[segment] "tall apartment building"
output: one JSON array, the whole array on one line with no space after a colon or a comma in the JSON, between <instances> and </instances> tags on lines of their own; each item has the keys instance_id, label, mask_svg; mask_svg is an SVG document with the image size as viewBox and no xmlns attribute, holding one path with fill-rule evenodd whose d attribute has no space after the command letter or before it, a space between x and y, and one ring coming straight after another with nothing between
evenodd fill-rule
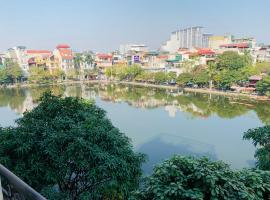
<instances>
[{"instance_id":1,"label":"tall apartment building","mask_svg":"<svg viewBox=\"0 0 270 200\"><path fill-rule=\"evenodd\" d=\"M203 27L199 26L194 26L196 27L191 27L175 31L176 32L172 32L170 39L161 47L161 50L171 52L175 52L180 48L189 48L187 49L196 48L206 48L208 47L208 43L209 37L212 35L208 34L204 34L203 31Z\"/></svg>"}]
</instances>

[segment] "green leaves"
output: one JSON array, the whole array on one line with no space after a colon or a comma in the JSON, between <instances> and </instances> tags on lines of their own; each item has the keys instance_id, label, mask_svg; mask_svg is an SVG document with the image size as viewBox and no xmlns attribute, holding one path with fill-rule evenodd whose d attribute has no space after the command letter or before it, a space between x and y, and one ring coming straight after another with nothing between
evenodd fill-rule
<instances>
[{"instance_id":1,"label":"green leaves","mask_svg":"<svg viewBox=\"0 0 270 200\"><path fill-rule=\"evenodd\" d=\"M261 94L266 95L264 94L270 95L270 76L267 76L265 77L256 84L256 91L257 91Z\"/></svg>"},{"instance_id":2,"label":"green leaves","mask_svg":"<svg viewBox=\"0 0 270 200\"><path fill-rule=\"evenodd\" d=\"M269 125L267 126L261 127L253 129L248 130L244 135L243 138L247 140L252 140L253 143L257 148L255 155L258 161L257 160L257 165L259 169L266 170L270 170L270 127Z\"/></svg>"},{"instance_id":3,"label":"green leaves","mask_svg":"<svg viewBox=\"0 0 270 200\"><path fill-rule=\"evenodd\" d=\"M208 199L228 199L251 200L249 199L263 200L269 198L270 192L269 193L270 172L265 172L258 170L252 170L234 171L229 168L230 167L222 162L213 162L206 158L197 159L190 157L175 156L158 166L154 169L154 173L144 181L143 185L139 190L134 193L134 199L146 200L163 199L169 200L180 199L199 199L203 200Z\"/></svg>"},{"instance_id":4,"label":"green leaves","mask_svg":"<svg viewBox=\"0 0 270 200\"><path fill-rule=\"evenodd\" d=\"M0 129L0 161L28 183L39 191L52 191L51 186L59 186L59 191L50 195L47 197L53 199L58 197L56 196L68 195L70 199L94 196L103 196L109 191L117 195L122 195L127 196L131 191L137 187L141 173L141 165L144 160L144 155L134 153L129 139L115 127L112 124L106 117L105 111L99 108L91 102L86 101L82 99L69 97L65 98L54 96L50 93L45 93L42 97L39 105L30 112L24 113L23 117L17 121L17 127Z\"/></svg>"}]
</instances>

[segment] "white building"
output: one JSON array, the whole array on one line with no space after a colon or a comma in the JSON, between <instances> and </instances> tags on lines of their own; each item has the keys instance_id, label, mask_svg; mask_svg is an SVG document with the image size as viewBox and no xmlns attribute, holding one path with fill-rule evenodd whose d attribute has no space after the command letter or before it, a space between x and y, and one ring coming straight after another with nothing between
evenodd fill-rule
<instances>
[{"instance_id":1,"label":"white building","mask_svg":"<svg viewBox=\"0 0 270 200\"><path fill-rule=\"evenodd\" d=\"M7 58L9 58L18 63L21 68L24 72L26 74L28 74L29 67L28 64L28 57L26 51L26 47L22 46L18 46L8 49L7 54L6 52Z\"/></svg>"},{"instance_id":2,"label":"white building","mask_svg":"<svg viewBox=\"0 0 270 200\"><path fill-rule=\"evenodd\" d=\"M140 52L146 52L148 51L148 47L146 45L142 44L126 44L124 45L120 45L119 52L120 50L120 54L124 55L131 51Z\"/></svg>"},{"instance_id":3,"label":"white building","mask_svg":"<svg viewBox=\"0 0 270 200\"><path fill-rule=\"evenodd\" d=\"M191 27L184 29L178 30L172 33L170 38L161 48L162 51L167 51L171 53L173 53L177 51L178 49L183 48L189 48L187 49L196 48L206 48L208 47L208 43L209 37L212 35L208 34L203 34L203 27L199 26L194 26L196 27Z\"/></svg>"}]
</instances>

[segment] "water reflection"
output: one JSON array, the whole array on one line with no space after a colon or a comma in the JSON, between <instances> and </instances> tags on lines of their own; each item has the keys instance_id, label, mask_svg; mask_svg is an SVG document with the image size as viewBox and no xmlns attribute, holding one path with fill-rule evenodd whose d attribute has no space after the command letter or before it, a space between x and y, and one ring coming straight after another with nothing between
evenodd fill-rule
<instances>
[{"instance_id":1,"label":"water reflection","mask_svg":"<svg viewBox=\"0 0 270 200\"><path fill-rule=\"evenodd\" d=\"M36 87L25 89L16 88L10 89L0 89L0 107L4 107L8 106L16 112L21 114L25 111L33 108L37 102L42 93L49 90L53 91L54 94L58 95L82 97L86 99L96 99L96 97L100 97L104 101L115 102L125 102L129 105L138 108L152 109L159 107L164 107L170 117L175 117L177 112L184 112L190 114L191 117L207 118L213 115L229 119L246 114L250 111L254 111L262 122L266 124L270 122L270 102L260 102L253 100L235 97L228 97L215 95L196 93L188 93L177 90L141 87L128 85L119 85L111 84L107 85L103 84L96 85L88 84L77 84L68 86L64 85L58 86Z\"/></svg>"},{"instance_id":2,"label":"water reflection","mask_svg":"<svg viewBox=\"0 0 270 200\"><path fill-rule=\"evenodd\" d=\"M255 149L250 142L242 140L243 133L250 128L257 127L270 122L270 102L257 102L253 100L234 97L229 97L197 93L189 93L178 90L170 90L154 88L140 87L136 87L131 85L99 84L76 84L68 85L24 88L0 89L0 126L6 126L14 124L14 119L19 118L14 113L21 114L25 111L31 109L36 106L41 95L46 91L50 90L57 95L82 97L82 98L96 101L97 105L106 110L114 125L127 135L131 139L136 150L148 154L149 162L143 166L145 171L149 173L154 165L174 154L190 155L197 156L207 156L213 159L223 160L236 168L248 167L253 166Z\"/></svg>"},{"instance_id":3,"label":"water reflection","mask_svg":"<svg viewBox=\"0 0 270 200\"><path fill-rule=\"evenodd\" d=\"M217 156L215 153L215 149L214 145L208 144L182 137L178 136L171 135L165 134L167 136L161 135L145 143L138 149L139 151L151 156L146 164L143 165L143 170L147 173L151 173L153 166L157 163L161 163L165 159L171 156L177 154L198 156L196 157L206 156L213 160L217 160Z\"/></svg>"}]
</instances>

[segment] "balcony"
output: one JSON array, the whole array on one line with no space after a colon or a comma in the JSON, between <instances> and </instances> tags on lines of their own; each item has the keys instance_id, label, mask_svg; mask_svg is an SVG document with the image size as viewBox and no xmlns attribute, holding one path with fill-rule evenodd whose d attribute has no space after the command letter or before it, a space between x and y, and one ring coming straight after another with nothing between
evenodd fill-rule
<instances>
[{"instance_id":1,"label":"balcony","mask_svg":"<svg viewBox=\"0 0 270 200\"><path fill-rule=\"evenodd\" d=\"M2 165L0 163L0 200L46 200L46 198L44 197L28 185Z\"/></svg>"}]
</instances>

